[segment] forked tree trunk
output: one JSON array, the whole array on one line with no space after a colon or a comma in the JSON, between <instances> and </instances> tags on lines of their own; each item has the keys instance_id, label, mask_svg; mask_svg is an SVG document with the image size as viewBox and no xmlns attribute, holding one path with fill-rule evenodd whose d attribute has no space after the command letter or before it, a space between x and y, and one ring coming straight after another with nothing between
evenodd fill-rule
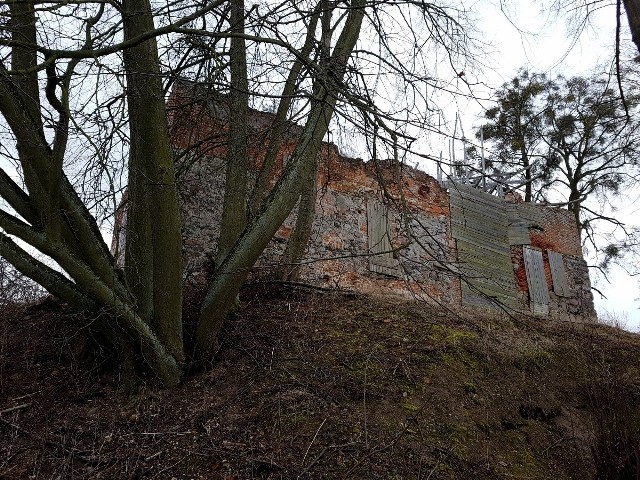
<instances>
[{"instance_id":1,"label":"forked tree trunk","mask_svg":"<svg viewBox=\"0 0 640 480\"><path fill-rule=\"evenodd\" d=\"M202 306L196 333L196 342L199 354L203 355L215 353L217 346L217 338L225 318L249 271L277 230L296 204L306 179L313 169L322 140L328 129L328 125L334 111L340 86L346 70L347 63L359 36L364 12L362 0L354 0L339 38L336 43L332 55L323 66L326 73L322 81L317 81L314 87L314 94L307 122L292 157L284 168L282 175L263 203L261 209L244 231L216 272Z\"/></svg>"}]
</instances>

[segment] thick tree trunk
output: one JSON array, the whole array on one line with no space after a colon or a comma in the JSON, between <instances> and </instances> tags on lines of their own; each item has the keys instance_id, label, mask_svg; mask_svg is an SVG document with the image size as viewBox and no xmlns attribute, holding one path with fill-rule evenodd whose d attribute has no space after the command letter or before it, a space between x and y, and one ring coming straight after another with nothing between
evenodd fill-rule
<instances>
[{"instance_id":1,"label":"thick tree trunk","mask_svg":"<svg viewBox=\"0 0 640 480\"><path fill-rule=\"evenodd\" d=\"M573 214L576 224L578 231L578 237L582 240L583 225L581 221L581 197L580 193L576 191L572 191L569 197L568 210Z\"/></svg>"},{"instance_id":2,"label":"thick tree trunk","mask_svg":"<svg viewBox=\"0 0 640 480\"><path fill-rule=\"evenodd\" d=\"M223 262L217 269L211 285L203 303L196 333L196 343L200 354L213 354L217 349L217 339L222 323L234 301L249 271L265 248L272 237L294 207L301 192L304 178L311 172L322 139L327 131L327 126L335 104L335 98L327 97L317 102L316 108L312 111L301 139L281 178L265 201L262 212L250 223Z\"/></svg>"},{"instance_id":3,"label":"thick tree trunk","mask_svg":"<svg viewBox=\"0 0 640 480\"><path fill-rule=\"evenodd\" d=\"M526 167L530 167L528 155L526 149L524 145L524 140L522 140L521 155L521 159L523 167L527 169L524 172L526 184L525 185L525 202L532 202L532 178L531 169Z\"/></svg>"},{"instance_id":4,"label":"thick tree trunk","mask_svg":"<svg viewBox=\"0 0 640 480\"><path fill-rule=\"evenodd\" d=\"M102 235L93 218L77 195L62 170L62 161L66 144L66 131L57 131L53 147L49 147L44 135L40 109L39 87L37 73L32 70L37 63L36 48L16 47L12 49L12 69L18 73L12 76L3 75L0 81L0 110L16 136L17 147L23 168L25 181L29 193L28 197L5 173L0 181L0 190L14 209L37 230L43 230L51 241L63 240L71 249L76 257L85 261L90 268L123 298L127 298L126 289L114 272L112 258L102 239ZM10 3L11 15L9 26L14 40L33 45L37 45L35 11L32 2L21 2L15 1ZM46 91L49 101L63 107L60 112L59 130L63 130L68 127L67 116L64 106L55 97L55 92Z\"/></svg>"},{"instance_id":5,"label":"thick tree trunk","mask_svg":"<svg viewBox=\"0 0 640 480\"><path fill-rule=\"evenodd\" d=\"M17 99L20 103L18 115L22 117L22 126L33 130L30 138L17 135L17 149L21 158L31 159L24 163L24 180L39 216L39 224L51 235L58 235L59 225L57 185L52 183L54 176L50 153L45 136L40 112L41 106L39 93L38 75L36 71L31 71L38 63L36 47L37 39L35 7L33 1L11 0L9 4L10 12L10 20L8 26L13 41L35 46L14 47L11 52L11 70L21 73L12 76L11 81L18 94Z\"/></svg>"},{"instance_id":6,"label":"thick tree trunk","mask_svg":"<svg viewBox=\"0 0 640 480\"><path fill-rule=\"evenodd\" d=\"M303 188L298 207L295 227L290 237L281 261L281 279L287 281L297 281L299 278L300 262L304 256L311 234L315 215L316 193L316 182L318 161L316 161L316 167L311 172Z\"/></svg>"},{"instance_id":7,"label":"thick tree trunk","mask_svg":"<svg viewBox=\"0 0 640 480\"><path fill-rule=\"evenodd\" d=\"M625 0L623 1L630 29L632 35L632 39L640 54L640 0Z\"/></svg>"},{"instance_id":8,"label":"thick tree trunk","mask_svg":"<svg viewBox=\"0 0 640 480\"><path fill-rule=\"evenodd\" d=\"M152 329L179 364L184 360L181 317L182 301L182 261L180 219L172 150L170 145L166 112L159 65L156 40L153 38L124 51L124 63L127 74L127 95L130 131L130 187L129 220L127 224L127 278L138 302L138 310L150 324ZM155 29L149 0L125 0L123 4L123 24L125 40Z\"/></svg>"}]
</instances>

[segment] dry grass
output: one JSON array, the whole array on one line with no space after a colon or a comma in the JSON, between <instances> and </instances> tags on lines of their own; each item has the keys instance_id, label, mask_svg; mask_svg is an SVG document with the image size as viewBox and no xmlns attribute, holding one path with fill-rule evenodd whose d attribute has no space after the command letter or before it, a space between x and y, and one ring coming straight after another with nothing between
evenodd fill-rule
<instances>
[{"instance_id":1,"label":"dry grass","mask_svg":"<svg viewBox=\"0 0 640 480\"><path fill-rule=\"evenodd\" d=\"M253 286L242 293L242 307L228 320L222 350L212 370L190 372L183 385L172 391L143 391L135 399L121 396L106 354L83 355L86 333L78 316L53 303L4 314L0 330L0 478L79 478L325 479L588 479L597 471L591 455L593 428L589 389L601 376L601 364L616 366L631 382L638 382L639 336L596 325L575 325L487 314L459 318L422 305L308 290ZM637 402L627 406L637 413Z\"/></svg>"}]
</instances>

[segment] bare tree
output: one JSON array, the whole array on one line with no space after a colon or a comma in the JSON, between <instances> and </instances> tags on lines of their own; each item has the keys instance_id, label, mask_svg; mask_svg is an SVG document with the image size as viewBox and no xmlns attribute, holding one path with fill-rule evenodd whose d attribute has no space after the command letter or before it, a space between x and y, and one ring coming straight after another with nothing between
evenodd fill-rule
<instances>
[{"instance_id":1,"label":"bare tree","mask_svg":"<svg viewBox=\"0 0 640 480\"><path fill-rule=\"evenodd\" d=\"M410 145L417 128L429 127L431 91L449 85L467 58L465 12L456 2L372 2L364 1L255 4L247 9L241 0L157 3L149 0L124 0L120 3L83 1L41 3L30 0L10 0L0 3L4 27L0 36L0 111L3 121L3 137L16 147L3 147L17 168L21 179L0 171L0 195L5 203L0 211L0 255L20 271L74 307L97 313L90 321L119 350L125 379L133 386L139 373L148 368L169 388L180 381L186 356L181 315L182 277L180 223L172 148L169 139L165 97L170 80L177 74L212 80L220 91L228 91L233 109L226 172L225 225L215 269L196 327L195 340L198 356L215 354L220 327L249 271L275 232L295 206L316 169L320 145L336 112L355 127L376 124L377 139L383 143L398 135ZM128 187L125 269L121 272L104 242L95 214L113 202L118 190L117 173L109 169L113 151L127 151ZM273 99L279 104L267 154L254 191L249 191L246 180L248 104ZM302 129L292 156L276 179L270 174L285 120L297 120ZM405 88L401 109L393 98L381 99L377 83L392 79ZM97 183L104 196L78 190L85 182L77 179L90 171L100 176ZM52 259L60 269L53 268L35 258L25 244ZM404 42L390 39L398 24L406 25ZM358 42L363 31L376 40L374 49ZM90 128L96 125L110 129L96 137ZM122 139L116 148L106 138ZM126 114L119 106L126 99Z\"/></svg>"},{"instance_id":2,"label":"bare tree","mask_svg":"<svg viewBox=\"0 0 640 480\"><path fill-rule=\"evenodd\" d=\"M0 258L0 308L4 308L10 305L16 305L28 303L38 300L46 293L39 285L23 275L2 258Z\"/></svg>"}]
</instances>

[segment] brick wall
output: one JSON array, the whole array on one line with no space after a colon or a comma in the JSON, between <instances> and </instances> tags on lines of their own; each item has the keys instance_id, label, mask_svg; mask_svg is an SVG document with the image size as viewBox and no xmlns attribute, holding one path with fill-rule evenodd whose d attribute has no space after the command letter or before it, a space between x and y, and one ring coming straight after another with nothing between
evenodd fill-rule
<instances>
[{"instance_id":1,"label":"brick wall","mask_svg":"<svg viewBox=\"0 0 640 480\"><path fill-rule=\"evenodd\" d=\"M530 229L531 244L542 249L550 249L562 254L569 255L576 257L582 257L582 253L580 241L573 214L564 208L554 207L536 206L542 217L541 229Z\"/></svg>"},{"instance_id":2,"label":"brick wall","mask_svg":"<svg viewBox=\"0 0 640 480\"><path fill-rule=\"evenodd\" d=\"M323 144L317 180L316 214L308 247L300 269L300 280L321 286L358 290L367 293L415 296L452 307L461 304L461 285L456 273L456 244L451 235L449 193L434 178L418 170L389 162L367 162L342 156L334 144ZM226 156L227 112L198 87L184 84L175 88L169 102L173 144L180 153L177 168L183 223L184 253L186 269L185 280L188 285L204 288L213 270L224 192L224 160ZM576 320L588 320L594 317L588 272L581 255L580 244L574 221L567 211L541 206L526 206L539 221L529 231L531 245L545 251L549 249L562 254L573 297L559 297L553 294L547 255L543 252L550 295L550 317ZM399 277L372 272L370 265L368 211L375 201L384 205L389 217L391 245L395 251L391 260L398 268ZM253 279L273 279L296 221L295 209L280 228L251 273ZM253 164L251 178L255 178L267 142L272 115L252 110L250 154ZM521 246L512 246L511 251L514 270L514 282L519 290L521 310L528 311L528 291ZM277 172L294 148L300 126L290 124L277 157Z\"/></svg>"},{"instance_id":3,"label":"brick wall","mask_svg":"<svg viewBox=\"0 0 640 480\"><path fill-rule=\"evenodd\" d=\"M531 205L536 211L536 216L540 222L533 227L529 229L530 246L539 249L542 253L545 277L549 295L549 317L558 319L585 322L595 321L596 317L589 275L588 267L582 256L580 240L574 217L568 210L556 207L549 207L542 205ZM517 287L521 293L520 299L523 306L527 304L529 297L522 246L512 246L511 250ZM562 254L562 259L570 293L562 296L555 293L548 250Z\"/></svg>"},{"instance_id":4,"label":"brick wall","mask_svg":"<svg viewBox=\"0 0 640 480\"><path fill-rule=\"evenodd\" d=\"M300 279L320 286L353 289L367 293L413 295L451 303L459 303L459 281L448 268L455 260L454 244L449 236L448 194L432 177L411 168L401 173L404 204L400 206L400 185L387 178L386 183L390 197L386 199L381 193L377 174L369 163L339 156L334 147L325 152L327 162L322 165L318 174L318 192L316 200L316 214L307 251L300 269ZM179 183L183 225L184 251L187 283L203 287L212 271L221 216L224 188L223 160L218 159L184 157L189 166L180 169ZM403 274L399 279L370 272L369 265L367 212L368 202L375 200L387 203L389 209L393 249L403 246L396 255ZM279 229L252 272L252 279L272 278L285 250L287 242L296 222L295 209Z\"/></svg>"}]
</instances>

